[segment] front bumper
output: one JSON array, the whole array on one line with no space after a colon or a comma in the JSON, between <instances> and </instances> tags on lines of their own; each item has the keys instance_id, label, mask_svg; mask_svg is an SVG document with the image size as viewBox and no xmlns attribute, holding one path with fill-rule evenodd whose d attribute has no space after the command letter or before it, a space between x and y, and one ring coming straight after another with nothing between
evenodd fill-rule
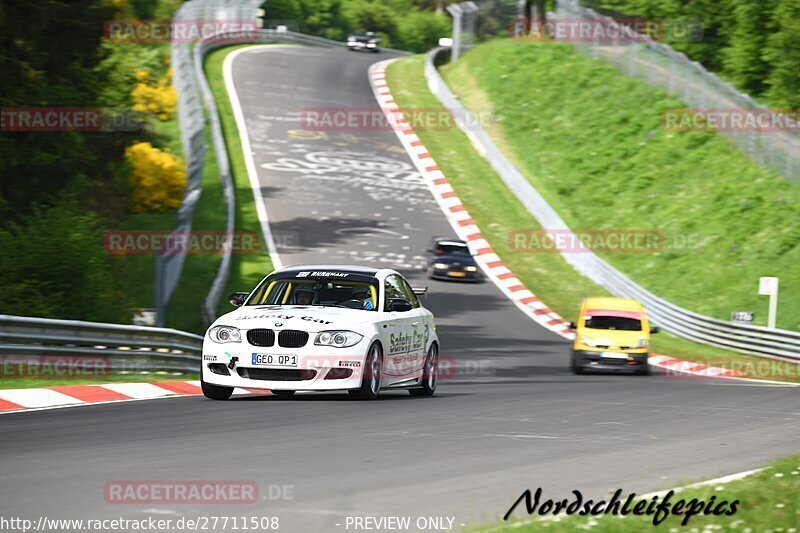
<instances>
[{"instance_id":1,"label":"front bumper","mask_svg":"<svg viewBox=\"0 0 800 533\"><path fill-rule=\"evenodd\" d=\"M458 281L473 282L477 282L483 279L479 270L469 271L458 269L441 269L431 268L430 273L430 277L433 279Z\"/></svg>"},{"instance_id":2,"label":"front bumper","mask_svg":"<svg viewBox=\"0 0 800 533\"><path fill-rule=\"evenodd\" d=\"M635 353L618 351L616 352L579 350L573 350L572 355L575 366L585 369L592 369L608 371L632 371L637 372L648 366L648 352Z\"/></svg>"},{"instance_id":3,"label":"front bumper","mask_svg":"<svg viewBox=\"0 0 800 533\"><path fill-rule=\"evenodd\" d=\"M244 343L234 348L235 344L217 344L207 341L204 344L202 367L202 379L207 383L219 386L274 390L336 390L355 389L361 385L367 350L361 346L367 344L363 341L353 347L340 349L320 346L308 346L298 349L253 347ZM276 363L279 355L295 364L290 365L266 364L253 364L253 354L266 355L273 355ZM230 363L233 356L238 359L231 370ZM227 375L212 372L212 368L218 371L225 371Z\"/></svg>"},{"instance_id":4,"label":"front bumper","mask_svg":"<svg viewBox=\"0 0 800 533\"><path fill-rule=\"evenodd\" d=\"M376 50L379 48L378 45L370 43L366 43L355 41L355 42L351 41L347 43L348 48L362 50Z\"/></svg>"}]
</instances>

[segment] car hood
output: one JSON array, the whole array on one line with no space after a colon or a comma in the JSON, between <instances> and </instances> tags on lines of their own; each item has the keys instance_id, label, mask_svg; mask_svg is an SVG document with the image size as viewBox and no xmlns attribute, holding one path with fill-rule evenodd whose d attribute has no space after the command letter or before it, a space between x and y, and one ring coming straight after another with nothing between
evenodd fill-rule
<instances>
[{"instance_id":1,"label":"car hood","mask_svg":"<svg viewBox=\"0 0 800 533\"><path fill-rule=\"evenodd\" d=\"M218 318L214 325L223 325L232 326L245 330L257 328L262 328L278 330L289 329L313 332L335 329L351 329L378 319L380 313L372 311L335 307L307 306L245 306Z\"/></svg>"}]
</instances>

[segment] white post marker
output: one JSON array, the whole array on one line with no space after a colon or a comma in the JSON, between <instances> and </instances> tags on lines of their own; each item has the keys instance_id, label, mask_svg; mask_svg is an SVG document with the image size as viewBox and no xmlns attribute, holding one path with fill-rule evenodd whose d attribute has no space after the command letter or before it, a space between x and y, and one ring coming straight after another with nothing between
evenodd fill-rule
<instances>
[{"instance_id":1,"label":"white post marker","mask_svg":"<svg viewBox=\"0 0 800 533\"><path fill-rule=\"evenodd\" d=\"M768 319L768 328L775 329L776 325L777 301L778 296L779 278L775 277L761 277L759 281L759 295L770 295Z\"/></svg>"}]
</instances>

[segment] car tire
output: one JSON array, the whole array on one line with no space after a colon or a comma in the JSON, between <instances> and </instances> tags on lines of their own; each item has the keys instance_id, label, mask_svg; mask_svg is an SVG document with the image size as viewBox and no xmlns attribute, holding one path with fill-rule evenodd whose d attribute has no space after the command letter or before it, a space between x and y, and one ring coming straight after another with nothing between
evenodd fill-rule
<instances>
[{"instance_id":1,"label":"car tire","mask_svg":"<svg viewBox=\"0 0 800 533\"><path fill-rule=\"evenodd\" d=\"M409 389L409 393L413 396L434 396L438 380L438 346L433 342L427 353L423 369L422 383L421 387Z\"/></svg>"},{"instance_id":2,"label":"car tire","mask_svg":"<svg viewBox=\"0 0 800 533\"><path fill-rule=\"evenodd\" d=\"M366 358L364 368L364 372L361 385L358 389L349 390L348 393L352 399L361 400L374 400L378 398L382 379L383 357L381 346L376 342L371 345Z\"/></svg>"},{"instance_id":3,"label":"car tire","mask_svg":"<svg viewBox=\"0 0 800 533\"><path fill-rule=\"evenodd\" d=\"M292 390L271 390L272 394L279 398L290 398L294 395L296 391Z\"/></svg>"},{"instance_id":4,"label":"car tire","mask_svg":"<svg viewBox=\"0 0 800 533\"><path fill-rule=\"evenodd\" d=\"M232 395L233 391L233 387L227 387L214 385L204 382L201 375L201 388L205 397L214 400L228 400Z\"/></svg>"},{"instance_id":5,"label":"car tire","mask_svg":"<svg viewBox=\"0 0 800 533\"><path fill-rule=\"evenodd\" d=\"M651 371L649 363L645 362L644 367L640 369L636 372L640 375L650 375Z\"/></svg>"},{"instance_id":6,"label":"car tire","mask_svg":"<svg viewBox=\"0 0 800 533\"><path fill-rule=\"evenodd\" d=\"M579 365L577 360L577 356L573 353L571 359L571 364L572 372L576 375L582 375L584 372L584 368L580 365Z\"/></svg>"}]
</instances>

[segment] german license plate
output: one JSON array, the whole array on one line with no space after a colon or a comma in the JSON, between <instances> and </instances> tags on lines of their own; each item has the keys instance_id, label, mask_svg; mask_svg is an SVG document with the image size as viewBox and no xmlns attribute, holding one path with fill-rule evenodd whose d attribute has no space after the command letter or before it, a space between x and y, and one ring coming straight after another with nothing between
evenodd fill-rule
<instances>
[{"instance_id":1,"label":"german license plate","mask_svg":"<svg viewBox=\"0 0 800 533\"><path fill-rule=\"evenodd\" d=\"M260 354L252 353L252 365L280 366L293 367L297 367L297 355L287 355L265 354Z\"/></svg>"},{"instance_id":2,"label":"german license plate","mask_svg":"<svg viewBox=\"0 0 800 533\"><path fill-rule=\"evenodd\" d=\"M628 355L624 353L608 352L602 352L601 355L603 358L618 359L627 359Z\"/></svg>"}]
</instances>

